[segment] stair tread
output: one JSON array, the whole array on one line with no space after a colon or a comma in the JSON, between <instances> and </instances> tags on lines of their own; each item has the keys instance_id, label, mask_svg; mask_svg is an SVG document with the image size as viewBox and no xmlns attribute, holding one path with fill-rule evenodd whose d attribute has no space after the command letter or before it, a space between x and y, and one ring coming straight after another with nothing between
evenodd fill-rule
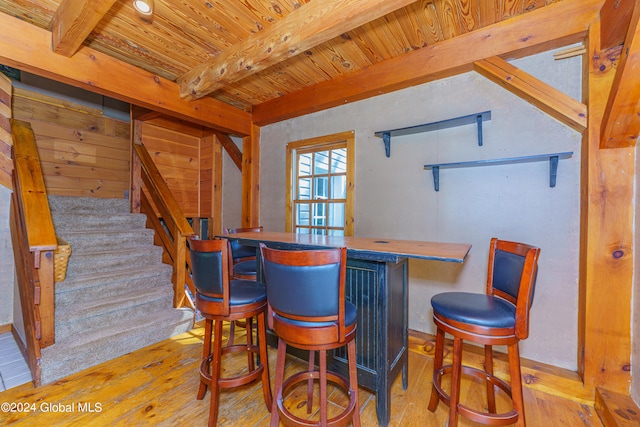
<instances>
[{"instance_id":1,"label":"stair tread","mask_svg":"<svg viewBox=\"0 0 640 427\"><path fill-rule=\"evenodd\" d=\"M161 263L148 264L120 269L116 271L110 271L100 272L82 275L78 274L61 282L56 283L56 293L61 292L73 292L77 290L76 288L88 283L92 285L87 287L99 286L102 283L122 280L126 280L150 278L158 276L164 276L171 273L171 266Z\"/></svg>"}]
</instances>

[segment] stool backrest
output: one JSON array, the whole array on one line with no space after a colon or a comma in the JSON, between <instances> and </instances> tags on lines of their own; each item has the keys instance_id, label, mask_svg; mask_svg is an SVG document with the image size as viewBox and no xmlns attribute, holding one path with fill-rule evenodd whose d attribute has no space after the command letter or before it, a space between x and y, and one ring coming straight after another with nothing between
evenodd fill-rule
<instances>
[{"instance_id":1,"label":"stool backrest","mask_svg":"<svg viewBox=\"0 0 640 427\"><path fill-rule=\"evenodd\" d=\"M335 322L339 329L339 339L344 340L345 317L346 248L307 250L280 250L268 248L262 243L260 249L262 258L263 278L267 291L267 296L269 311L288 319L306 322Z\"/></svg>"},{"instance_id":2,"label":"stool backrest","mask_svg":"<svg viewBox=\"0 0 640 427\"><path fill-rule=\"evenodd\" d=\"M241 259L254 258L256 257L256 248L251 246L241 244L236 240L229 239L232 257L233 260L236 261ZM262 232L264 227L260 226L258 227L228 228L224 228L224 234L231 234L247 232Z\"/></svg>"},{"instance_id":3,"label":"stool backrest","mask_svg":"<svg viewBox=\"0 0 640 427\"><path fill-rule=\"evenodd\" d=\"M510 302L516 306L516 336L520 339L528 338L530 308L532 304L537 276L537 264L540 253L540 249L531 245L492 238L490 245L487 283L486 290L487 294L497 296Z\"/></svg>"},{"instance_id":4,"label":"stool backrest","mask_svg":"<svg viewBox=\"0 0 640 427\"><path fill-rule=\"evenodd\" d=\"M229 251L229 243L226 239L206 240L199 240L197 236L191 236L188 241L190 251L191 269L192 278L197 292L208 297L220 299L220 314L228 314L229 308L229 273L231 270L231 260L228 255Z\"/></svg>"}]
</instances>

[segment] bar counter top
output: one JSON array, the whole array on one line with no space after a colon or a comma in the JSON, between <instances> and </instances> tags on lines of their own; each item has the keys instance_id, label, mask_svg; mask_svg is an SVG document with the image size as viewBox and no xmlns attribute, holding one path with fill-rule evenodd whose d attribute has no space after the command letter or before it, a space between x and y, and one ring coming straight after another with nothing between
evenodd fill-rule
<instances>
[{"instance_id":1,"label":"bar counter top","mask_svg":"<svg viewBox=\"0 0 640 427\"><path fill-rule=\"evenodd\" d=\"M357 259L367 259L388 262L396 262L402 258L412 258L462 263L466 257L471 247L471 244L450 243L421 241L375 238L331 236L264 231L262 232L249 232L220 236L223 237L237 239L240 243L257 246L258 242L263 242L269 246L281 244L293 244L310 247L346 247L348 251L348 256Z\"/></svg>"}]
</instances>

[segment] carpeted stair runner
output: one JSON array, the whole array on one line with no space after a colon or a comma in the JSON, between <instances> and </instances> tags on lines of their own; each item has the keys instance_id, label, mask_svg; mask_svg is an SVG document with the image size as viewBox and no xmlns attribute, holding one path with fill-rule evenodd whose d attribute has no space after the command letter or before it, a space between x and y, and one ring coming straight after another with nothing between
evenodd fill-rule
<instances>
[{"instance_id":1,"label":"carpeted stair runner","mask_svg":"<svg viewBox=\"0 0 640 427\"><path fill-rule=\"evenodd\" d=\"M41 371L41 383L46 384L114 358L192 329L194 315L192 310L172 308L173 286L171 282L171 267L162 263L162 249L153 244L153 231L145 227L146 215L128 213L128 201L124 199L108 199L77 197L49 196L50 203L56 234L70 244L71 249L65 281L55 283L55 323L56 343L42 350Z\"/></svg>"}]
</instances>

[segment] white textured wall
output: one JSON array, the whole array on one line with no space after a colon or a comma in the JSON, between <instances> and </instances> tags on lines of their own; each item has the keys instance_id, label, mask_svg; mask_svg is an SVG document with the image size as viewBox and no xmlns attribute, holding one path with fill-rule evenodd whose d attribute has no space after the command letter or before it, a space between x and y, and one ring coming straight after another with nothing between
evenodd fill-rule
<instances>
[{"instance_id":1,"label":"white textured wall","mask_svg":"<svg viewBox=\"0 0 640 427\"><path fill-rule=\"evenodd\" d=\"M223 213L222 226L226 228L236 228L242 226L242 193L242 174L231 158L225 150L223 150ZM231 138L240 150L242 150L242 139L234 137Z\"/></svg>"},{"instance_id":2,"label":"white textured wall","mask_svg":"<svg viewBox=\"0 0 640 427\"><path fill-rule=\"evenodd\" d=\"M473 247L465 264L410 260L410 329L434 333L429 300L435 293L453 290L484 292L487 252L490 237L527 242L542 247L537 290L533 309L530 338L521 344L523 357L575 370L577 366L577 296L579 241L579 173L581 136L544 113L476 73L472 72L267 126L261 129L261 222L268 230L285 230L285 147L288 142L351 130L356 130L355 236L471 243ZM440 192L434 192L431 172L422 170L424 164L511 157L573 150L573 158L559 162L557 187L549 188L549 162L440 170ZM555 62L548 53L514 62L519 67L580 99L581 61L577 58ZM386 157L381 139L374 136L374 132L441 120L491 110L492 120L484 123L484 147L477 147L475 125L391 139L391 158Z\"/></svg>"},{"instance_id":3,"label":"white textured wall","mask_svg":"<svg viewBox=\"0 0 640 427\"><path fill-rule=\"evenodd\" d=\"M9 225L9 218L11 191L5 187L0 185L0 284L0 325L13 324L13 314L14 300L13 296L15 272L13 252L11 241L11 235Z\"/></svg>"}]
</instances>

